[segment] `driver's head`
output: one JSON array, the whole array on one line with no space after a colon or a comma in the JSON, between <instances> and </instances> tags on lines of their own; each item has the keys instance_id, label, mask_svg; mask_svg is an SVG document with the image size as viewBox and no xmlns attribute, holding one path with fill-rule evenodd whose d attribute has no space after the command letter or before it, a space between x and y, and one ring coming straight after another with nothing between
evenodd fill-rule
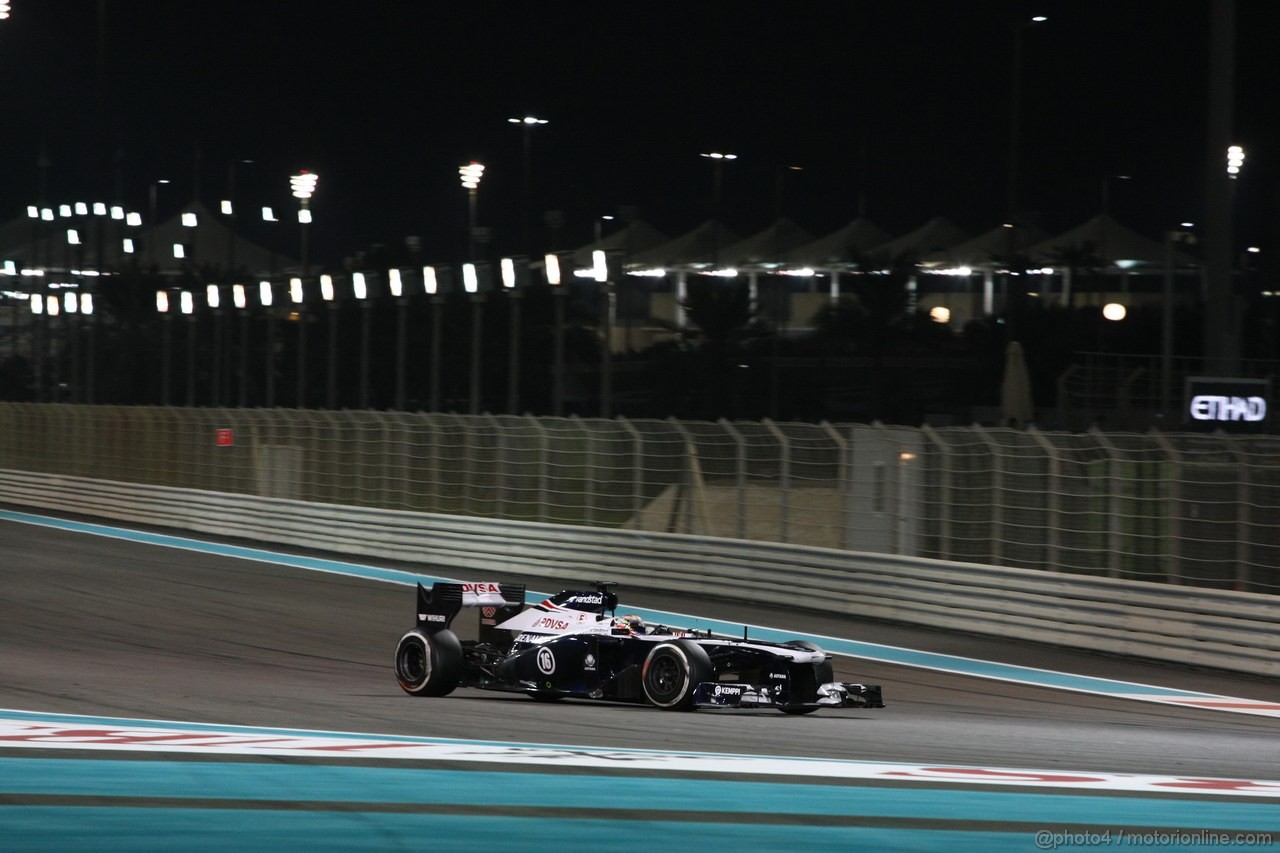
<instances>
[{"instance_id":1,"label":"driver's head","mask_svg":"<svg viewBox=\"0 0 1280 853\"><path fill-rule=\"evenodd\" d=\"M626 630L638 634L643 634L645 629L645 624L643 620L640 616L633 614L629 614L617 618L614 623L615 628Z\"/></svg>"}]
</instances>

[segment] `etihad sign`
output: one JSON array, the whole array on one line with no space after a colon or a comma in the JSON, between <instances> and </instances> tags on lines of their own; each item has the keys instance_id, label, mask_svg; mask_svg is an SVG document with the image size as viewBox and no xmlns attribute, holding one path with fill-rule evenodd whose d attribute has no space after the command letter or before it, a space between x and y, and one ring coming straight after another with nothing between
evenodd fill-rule
<instances>
[{"instance_id":1,"label":"etihad sign","mask_svg":"<svg viewBox=\"0 0 1280 853\"><path fill-rule=\"evenodd\" d=\"M1189 412L1191 418L1198 421L1233 421L1260 422L1266 419L1267 411L1266 399L1259 396L1242 397L1219 395L1198 395L1191 398Z\"/></svg>"}]
</instances>

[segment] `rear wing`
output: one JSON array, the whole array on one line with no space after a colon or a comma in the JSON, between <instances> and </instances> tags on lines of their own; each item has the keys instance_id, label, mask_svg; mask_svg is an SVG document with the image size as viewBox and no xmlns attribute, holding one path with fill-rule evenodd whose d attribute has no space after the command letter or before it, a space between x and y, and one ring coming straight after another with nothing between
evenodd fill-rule
<instances>
[{"instance_id":1,"label":"rear wing","mask_svg":"<svg viewBox=\"0 0 1280 853\"><path fill-rule=\"evenodd\" d=\"M487 640L496 625L520 612L524 604L526 584L486 582L435 582L429 589L417 583L417 626L432 632L449 628L454 618L463 607L480 607L480 640Z\"/></svg>"}]
</instances>

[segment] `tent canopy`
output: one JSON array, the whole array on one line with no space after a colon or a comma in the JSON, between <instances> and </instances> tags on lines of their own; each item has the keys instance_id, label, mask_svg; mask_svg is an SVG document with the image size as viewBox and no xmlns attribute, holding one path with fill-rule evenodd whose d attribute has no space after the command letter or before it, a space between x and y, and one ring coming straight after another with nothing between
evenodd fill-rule
<instances>
[{"instance_id":1,"label":"tent canopy","mask_svg":"<svg viewBox=\"0 0 1280 853\"><path fill-rule=\"evenodd\" d=\"M948 249L968 239L971 235L945 217L935 217L916 229L902 236L873 248L867 254L881 263L893 263L901 259L916 262L928 255Z\"/></svg>"},{"instance_id":2,"label":"tent canopy","mask_svg":"<svg viewBox=\"0 0 1280 853\"><path fill-rule=\"evenodd\" d=\"M610 252L621 252L625 258L629 258L636 253L656 247L668 242L669 238L642 220L633 220L621 228L597 241L585 245L573 250L573 264L580 268L590 266L592 262L592 252L599 250Z\"/></svg>"},{"instance_id":3,"label":"tent canopy","mask_svg":"<svg viewBox=\"0 0 1280 853\"><path fill-rule=\"evenodd\" d=\"M788 263L811 267L856 266L863 260L868 251L891 240L891 235L867 219L858 217L833 233L798 247L787 253L786 258Z\"/></svg>"},{"instance_id":4,"label":"tent canopy","mask_svg":"<svg viewBox=\"0 0 1280 853\"><path fill-rule=\"evenodd\" d=\"M995 259L1027 254L1030 247L1043 241L1049 237L1048 232L1036 226L1007 227L1002 224L972 238L945 249L929 253L920 259L926 267L979 267L994 265Z\"/></svg>"},{"instance_id":5,"label":"tent canopy","mask_svg":"<svg viewBox=\"0 0 1280 853\"><path fill-rule=\"evenodd\" d=\"M652 248L634 254L627 260L628 266L655 267L705 266L720 263L722 251L741 241L741 237L718 220L707 220L686 234Z\"/></svg>"},{"instance_id":6,"label":"tent canopy","mask_svg":"<svg viewBox=\"0 0 1280 853\"><path fill-rule=\"evenodd\" d=\"M781 264L787 253L795 248L812 242L814 237L791 220L784 218L780 218L765 229L727 248L720 253L720 261L731 266L759 266L767 264Z\"/></svg>"},{"instance_id":7,"label":"tent canopy","mask_svg":"<svg viewBox=\"0 0 1280 853\"><path fill-rule=\"evenodd\" d=\"M1046 264L1061 263L1064 256L1088 254L1107 265L1126 269L1145 266L1164 267L1168 251L1161 242L1147 238L1123 225L1107 214L1099 214L1081 225L1033 245L1028 250L1029 257L1038 262ZM1173 261L1180 266L1192 266L1196 263L1194 259L1182 253L1175 253Z\"/></svg>"}]
</instances>

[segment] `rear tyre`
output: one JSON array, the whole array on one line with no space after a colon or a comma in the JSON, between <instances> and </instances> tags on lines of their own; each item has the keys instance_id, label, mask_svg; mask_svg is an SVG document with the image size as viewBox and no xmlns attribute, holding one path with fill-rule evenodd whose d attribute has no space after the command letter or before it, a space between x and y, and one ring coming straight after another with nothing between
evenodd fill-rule
<instances>
[{"instance_id":1,"label":"rear tyre","mask_svg":"<svg viewBox=\"0 0 1280 853\"><path fill-rule=\"evenodd\" d=\"M642 668L642 685L646 699L656 707L666 710L691 710L694 706L694 692L699 683L712 680L713 670L709 657L702 647L688 640L677 640L659 644L652 649L646 658Z\"/></svg>"},{"instance_id":2,"label":"rear tyre","mask_svg":"<svg viewBox=\"0 0 1280 853\"><path fill-rule=\"evenodd\" d=\"M395 655L395 670L398 682L403 690L411 695L437 697L448 695L458 686L463 658L461 643L452 631L446 630L430 633L415 629L405 634L398 643Z\"/></svg>"},{"instance_id":3,"label":"rear tyre","mask_svg":"<svg viewBox=\"0 0 1280 853\"><path fill-rule=\"evenodd\" d=\"M793 694L800 693L811 701L815 699L818 685L834 682L833 667L828 659L820 663L810 665L803 669L801 664L794 667L792 680ZM793 640L784 644L790 647L819 652L824 651L821 647L809 641L803 640ZM812 713L819 709L815 707L785 707L780 709L784 714L801 715ZM812 683L808 682L812 677Z\"/></svg>"}]
</instances>

